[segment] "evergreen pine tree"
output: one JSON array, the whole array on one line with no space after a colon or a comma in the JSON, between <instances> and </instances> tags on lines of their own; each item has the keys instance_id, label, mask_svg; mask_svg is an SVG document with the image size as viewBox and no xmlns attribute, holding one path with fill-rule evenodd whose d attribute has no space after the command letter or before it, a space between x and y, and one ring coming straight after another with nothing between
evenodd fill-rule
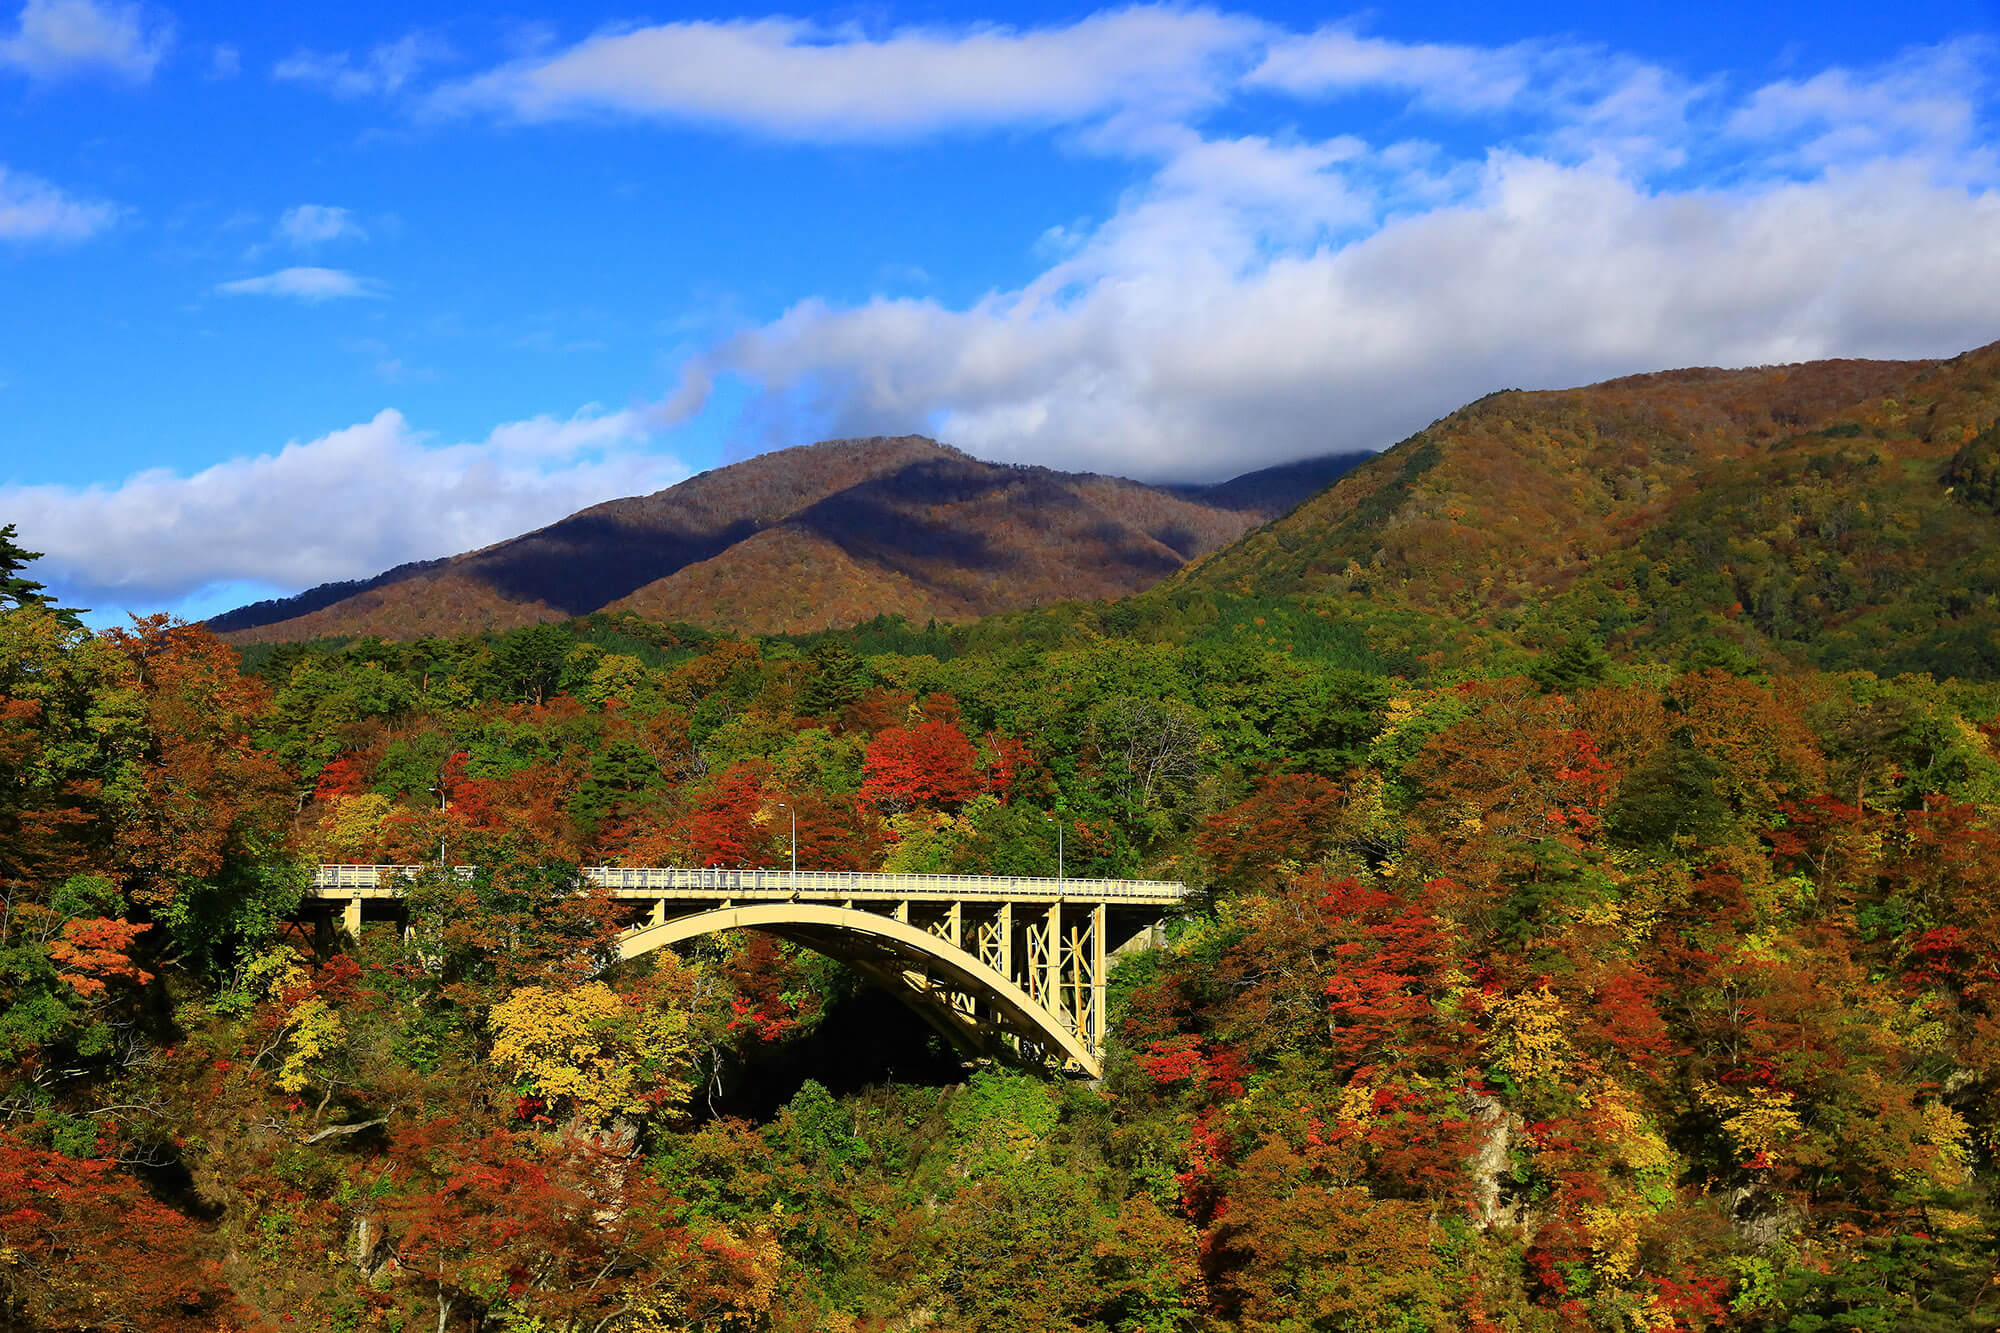
<instances>
[{"instance_id":1,"label":"evergreen pine tree","mask_svg":"<svg viewBox=\"0 0 2000 1333\"><path fill-rule=\"evenodd\" d=\"M45 585L24 576L22 572L30 563L41 558L43 553L24 550L15 540L17 533L16 524L9 523L0 527L0 608L9 605L20 607L33 605L47 608L71 626L81 627L76 610L54 606L54 599L45 593Z\"/></svg>"}]
</instances>

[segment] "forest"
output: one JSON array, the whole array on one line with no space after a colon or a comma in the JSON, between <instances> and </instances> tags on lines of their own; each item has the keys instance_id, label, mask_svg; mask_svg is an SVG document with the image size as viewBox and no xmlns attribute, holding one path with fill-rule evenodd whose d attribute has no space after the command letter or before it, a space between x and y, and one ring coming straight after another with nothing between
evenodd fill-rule
<instances>
[{"instance_id":1,"label":"forest","mask_svg":"<svg viewBox=\"0 0 2000 1333\"><path fill-rule=\"evenodd\" d=\"M31 578L33 557L0 534L0 1323L6 1330L480 1330L486 1333L1315 1330L1956 1330L2000 1327L2000 685L1826 661L1744 624L1696 618L1653 638L1576 616L1501 617L1386 598L1383 572L1275 592L1193 579L1151 594L940 627L886 618L822 635L750 637L612 614L462 638L235 646L160 616L93 633ZM1111 1049L1102 1081L956 1057L837 964L749 931L603 968L617 917L579 865L782 865L789 849L793 810L801 868L1049 873L1062 824L1068 874L1180 879L1198 891L1161 946L1125 957L1113 977ZM334 938L300 915L311 866L333 861L439 864L479 869L416 880L410 941L387 922Z\"/></svg>"}]
</instances>

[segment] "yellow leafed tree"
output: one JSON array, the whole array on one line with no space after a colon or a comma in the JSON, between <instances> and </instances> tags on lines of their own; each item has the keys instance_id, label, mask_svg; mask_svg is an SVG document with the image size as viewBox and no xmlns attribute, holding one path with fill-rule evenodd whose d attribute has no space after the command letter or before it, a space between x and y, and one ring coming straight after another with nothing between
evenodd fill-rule
<instances>
[{"instance_id":1,"label":"yellow leafed tree","mask_svg":"<svg viewBox=\"0 0 2000 1333\"><path fill-rule=\"evenodd\" d=\"M337 1012L320 997L301 994L309 980L295 950L286 945L251 960L242 971L242 986L252 995L284 1005L284 1055L275 1081L284 1091L298 1093L313 1083L313 1064L332 1053L346 1037L346 1028Z\"/></svg>"},{"instance_id":2,"label":"yellow leafed tree","mask_svg":"<svg viewBox=\"0 0 2000 1333\"><path fill-rule=\"evenodd\" d=\"M329 861L374 860L380 840L382 820L396 808L388 796L372 793L337 796L313 835L311 852Z\"/></svg>"},{"instance_id":3,"label":"yellow leafed tree","mask_svg":"<svg viewBox=\"0 0 2000 1333\"><path fill-rule=\"evenodd\" d=\"M537 986L519 989L491 1011L494 1062L537 1098L596 1122L624 1114L637 1114L682 1103L693 1089L689 1081L693 1043L687 1014L674 1007L629 1003L602 982L592 982L566 992Z\"/></svg>"},{"instance_id":4,"label":"yellow leafed tree","mask_svg":"<svg viewBox=\"0 0 2000 1333\"><path fill-rule=\"evenodd\" d=\"M1545 986L1493 1001L1494 1028L1490 1041L1500 1063L1517 1085L1525 1086L1535 1081L1560 1079L1567 1069L1572 1052L1567 1035L1567 1012L1558 997Z\"/></svg>"},{"instance_id":5,"label":"yellow leafed tree","mask_svg":"<svg viewBox=\"0 0 2000 1333\"><path fill-rule=\"evenodd\" d=\"M1753 1086L1734 1092L1712 1084L1704 1084L1697 1090L1701 1100L1720 1120L1723 1128L1740 1152L1753 1159L1778 1160L1804 1130L1796 1110L1793 1095L1789 1091Z\"/></svg>"}]
</instances>

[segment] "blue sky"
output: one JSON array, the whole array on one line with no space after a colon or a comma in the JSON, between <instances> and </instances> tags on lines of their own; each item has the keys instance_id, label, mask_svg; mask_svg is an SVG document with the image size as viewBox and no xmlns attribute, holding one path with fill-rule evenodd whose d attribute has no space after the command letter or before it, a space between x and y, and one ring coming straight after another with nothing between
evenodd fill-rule
<instances>
[{"instance_id":1,"label":"blue sky","mask_svg":"<svg viewBox=\"0 0 2000 1333\"><path fill-rule=\"evenodd\" d=\"M48 556L42 577L101 617L167 607L191 614L479 545L764 449L835 435L925 431L985 457L1164 479L1208 479L1329 450L1381 446L1491 388L1556 386L1671 365L1946 354L2000 337L2000 174L1993 115L2000 24L1989 4L1739 6L1723 24L1696 6L1435 4L1395 9L885 6L814 11L561 7L501 20L434 5L293 7L3 0L0 24L0 514Z\"/></svg>"}]
</instances>

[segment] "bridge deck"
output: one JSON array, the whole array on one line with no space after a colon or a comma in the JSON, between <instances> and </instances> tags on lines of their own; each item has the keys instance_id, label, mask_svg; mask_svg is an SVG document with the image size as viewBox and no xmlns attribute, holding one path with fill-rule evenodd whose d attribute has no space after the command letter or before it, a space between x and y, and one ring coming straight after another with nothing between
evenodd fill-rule
<instances>
[{"instance_id":1,"label":"bridge deck","mask_svg":"<svg viewBox=\"0 0 2000 1333\"><path fill-rule=\"evenodd\" d=\"M599 867L582 868L586 881L608 888L614 898L637 900L787 899L792 898L893 901L929 898L1021 902L1089 902L1171 907L1187 896L1187 888L1179 882L1039 877L798 871L786 869L725 869L670 867ZM402 894L402 882L435 867L416 865L319 865L312 896L329 899L392 898ZM469 873L471 867L454 867L455 873Z\"/></svg>"}]
</instances>

